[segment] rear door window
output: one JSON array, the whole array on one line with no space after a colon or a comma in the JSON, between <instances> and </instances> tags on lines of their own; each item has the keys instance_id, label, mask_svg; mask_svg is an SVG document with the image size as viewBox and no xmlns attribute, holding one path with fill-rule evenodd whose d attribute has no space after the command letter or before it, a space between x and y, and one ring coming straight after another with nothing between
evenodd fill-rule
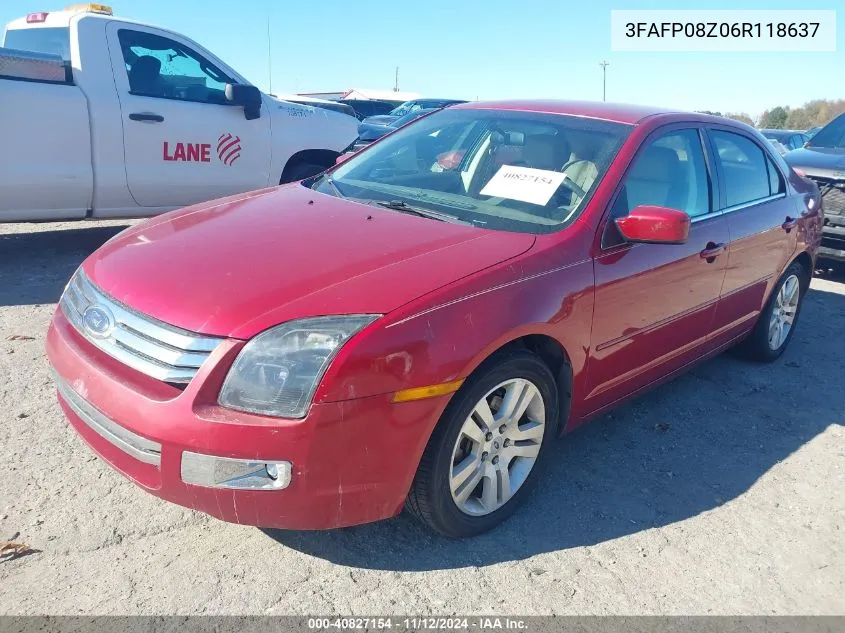
<instances>
[{"instance_id":1,"label":"rear door window","mask_svg":"<svg viewBox=\"0 0 845 633\"><path fill-rule=\"evenodd\" d=\"M767 155L759 145L745 136L720 130L712 130L711 134L716 150L716 157L720 165L725 188L726 207L733 207L764 199L777 192L772 190L773 183L770 177Z\"/></svg>"},{"instance_id":2,"label":"rear door window","mask_svg":"<svg viewBox=\"0 0 845 633\"><path fill-rule=\"evenodd\" d=\"M783 177L771 159L766 156L766 160L769 178L769 187L770 195L774 195L782 193L785 191L785 187Z\"/></svg>"}]
</instances>

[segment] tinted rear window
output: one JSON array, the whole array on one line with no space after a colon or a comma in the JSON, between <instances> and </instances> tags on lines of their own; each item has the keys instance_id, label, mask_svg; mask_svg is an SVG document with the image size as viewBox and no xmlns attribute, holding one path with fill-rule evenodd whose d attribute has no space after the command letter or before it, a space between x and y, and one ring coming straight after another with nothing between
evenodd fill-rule
<instances>
[{"instance_id":1,"label":"tinted rear window","mask_svg":"<svg viewBox=\"0 0 845 633\"><path fill-rule=\"evenodd\" d=\"M8 30L5 35L4 47L8 48L45 54L58 55L66 60L70 60L70 41L69 28L49 27L51 28L36 28Z\"/></svg>"}]
</instances>

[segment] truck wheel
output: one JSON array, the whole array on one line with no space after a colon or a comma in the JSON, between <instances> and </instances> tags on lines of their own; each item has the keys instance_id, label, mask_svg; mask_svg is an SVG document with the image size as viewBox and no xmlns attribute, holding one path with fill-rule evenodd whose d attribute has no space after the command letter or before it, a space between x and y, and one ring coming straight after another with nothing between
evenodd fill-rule
<instances>
[{"instance_id":1,"label":"truck wheel","mask_svg":"<svg viewBox=\"0 0 845 633\"><path fill-rule=\"evenodd\" d=\"M743 356L749 359L764 362L772 362L782 355L793 335L798 319L803 299L807 289L806 274L803 266L797 262L790 265L775 287L754 328L749 336L738 346L737 351Z\"/></svg>"},{"instance_id":2,"label":"truck wheel","mask_svg":"<svg viewBox=\"0 0 845 633\"><path fill-rule=\"evenodd\" d=\"M301 162L293 165L286 169L281 178L280 184L284 184L301 180L319 174L329 167L312 163Z\"/></svg>"},{"instance_id":3,"label":"truck wheel","mask_svg":"<svg viewBox=\"0 0 845 633\"><path fill-rule=\"evenodd\" d=\"M542 463L556 434L559 408L557 384L550 370L540 358L527 351L505 352L486 363L468 379L446 408L426 447L406 503L407 509L427 526L445 536L456 538L473 536L493 528L511 515L524 500L535 483Z\"/></svg>"}]
</instances>

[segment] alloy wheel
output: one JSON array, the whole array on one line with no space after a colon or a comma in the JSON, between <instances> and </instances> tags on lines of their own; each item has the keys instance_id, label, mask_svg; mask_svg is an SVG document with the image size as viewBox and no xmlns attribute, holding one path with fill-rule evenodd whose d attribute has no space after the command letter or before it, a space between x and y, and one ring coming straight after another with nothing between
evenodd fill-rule
<instances>
[{"instance_id":1,"label":"alloy wheel","mask_svg":"<svg viewBox=\"0 0 845 633\"><path fill-rule=\"evenodd\" d=\"M785 342L793 325L797 312L800 296L800 281L796 275L790 275L781 286L774 303L770 319L768 335L768 344L772 351L778 350Z\"/></svg>"},{"instance_id":2,"label":"alloy wheel","mask_svg":"<svg viewBox=\"0 0 845 633\"><path fill-rule=\"evenodd\" d=\"M498 385L480 399L462 426L453 449L449 480L452 497L458 508L466 514L476 516L490 514L505 505L526 481L538 457L545 432L545 403L536 385L526 379L510 379Z\"/></svg>"}]
</instances>

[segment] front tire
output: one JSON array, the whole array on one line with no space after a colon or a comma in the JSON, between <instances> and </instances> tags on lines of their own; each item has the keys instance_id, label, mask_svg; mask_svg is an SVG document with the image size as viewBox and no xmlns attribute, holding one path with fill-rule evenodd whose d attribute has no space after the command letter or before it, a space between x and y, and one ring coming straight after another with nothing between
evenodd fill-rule
<instances>
[{"instance_id":1,"label":"front tire","mask_svg":"<svg viewBox=\"0 0 845 633\"><path fill-rule=\"evenodd\" d=\"M796 262L790 265L775 287L754 328L746 340L738 347L738 351L748 359L763 362L772 362L782 355L794 333L807 287L807 275L802 265Z\"/></svg>"},{"instance_id":2,"label":"front tire","mask_svg":"<svg viewBox=\"0 0 845 633\"><path fill-rule=\"evenodd\" d=\"M446 408L426 447L406 503L407 509L428 527L447 537L460 538L476 535L491 529L509 517L525 499L535 482L558 428L559 405L557 384L549 369L541 359L526 350L504 353L491 358L468 379Z\"/></svg>"}]
</instances>

